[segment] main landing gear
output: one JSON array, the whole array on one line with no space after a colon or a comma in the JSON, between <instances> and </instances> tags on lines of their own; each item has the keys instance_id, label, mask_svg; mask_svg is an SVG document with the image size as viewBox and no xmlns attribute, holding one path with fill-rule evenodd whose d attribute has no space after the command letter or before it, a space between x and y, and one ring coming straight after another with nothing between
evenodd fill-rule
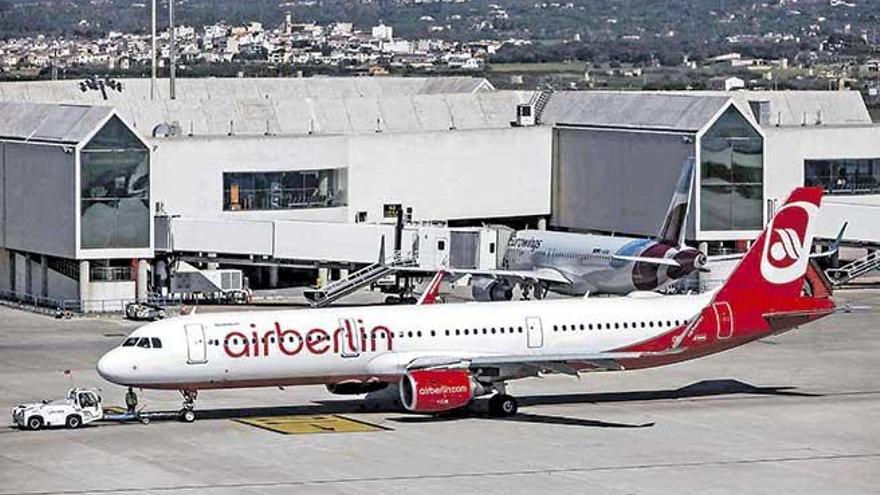
<instances>
[{"instance_id":1,"label":"main landing gear","mask_svg":"<svg viewBox=\"0 0 880 495\"><path fill-rule=\"evenodd\" d=\"M197 397L197 390L181 390L180 392L183 397L182 409L178 412L178 417L181 422L192 423L196 418L193 408L194 408L194 402Z\"/></svg>"}]
</instances>

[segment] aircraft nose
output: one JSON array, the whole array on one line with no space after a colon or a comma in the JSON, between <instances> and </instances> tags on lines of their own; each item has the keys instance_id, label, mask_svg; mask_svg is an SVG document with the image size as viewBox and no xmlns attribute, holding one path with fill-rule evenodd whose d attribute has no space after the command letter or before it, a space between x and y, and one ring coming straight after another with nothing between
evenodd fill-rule
<instances>
[{"instance_id":1,"label":"aircraft nose","mask_svg":"<svg viewBox=\"0 0 880 495\"><path fill-rule=\"evenodd\" d=\"M99 375L106 380L118 384L123 384L128 374L128 368L123 356L121 356L118 349L113 349L100 358L97 365L97 370Z\"/></svg>"}]
</instances>

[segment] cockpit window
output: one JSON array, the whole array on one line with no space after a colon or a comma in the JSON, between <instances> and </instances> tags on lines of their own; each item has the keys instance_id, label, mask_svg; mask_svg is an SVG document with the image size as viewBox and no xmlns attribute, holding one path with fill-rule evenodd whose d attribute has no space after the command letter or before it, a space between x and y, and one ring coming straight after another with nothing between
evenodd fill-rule
<instances>
[{"instance_id":1,"label":"cockpit window","mask_svg":"<svg viewBox=\"0 0 880 495\"><path fill-rule=\"evenodd\" d=\"M150 348L150 342L149 338L143 337L138 341L137 346L143 348Z\"/></svg>"},{"instance_id":2,"label":"cockpit window","mask_svg":"<svg viewBox=\"0 0 880 495\"><path fill-rule=\"evenodd\" d=\"M135 346L138 340L139 339L134 337L130 337L126 339L125 340L122 345L124 347L128 347Z\"/></svg>"},{"instance_id":3,"label":"cockpit window","mask_svg":"<svg viewBox=\"0 0 880 495\"><path fill-rule=\"evenodd\" d=\"M158 338L153 337L152 339L151 337L152 348L162 348L162 344L160 339Z\"/></svg>"}]
</instances>

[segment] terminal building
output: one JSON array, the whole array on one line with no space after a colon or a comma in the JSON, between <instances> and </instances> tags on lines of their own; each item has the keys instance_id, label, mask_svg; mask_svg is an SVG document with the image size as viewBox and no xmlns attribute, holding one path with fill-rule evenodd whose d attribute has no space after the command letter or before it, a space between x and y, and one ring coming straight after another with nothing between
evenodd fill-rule
<instances>
[{"instance_id":1,"label":"terminal building","mask_svg":"<svg viewBox=\"0 0 880 495\"><path fill-rule=\"evenodd\" d=\"M78 301L83 306L142 297L168 275L166 266L175 259L245 268L255 286L274 286L284 276L348 268L375 262L383 236L391 247L396 211L402 211L406 222L401 249L427 270L448 266L495 268L501 260L509 228L544 228L648 236L656 234L682 163L692 158L698 166L687 239L715 253L741 249L756 235L793 187L821 183L829 192L820 216L818 237L831 240L847 220L846 242L871 247L880 246L880 127L873 124L857 92L561 92L497 91L480 78L314 78L310 79L179 79L176 99L149 99L149 80L122 80L122 92L81 92L76 81L0 83L0 101L8 118L0 124L0 209L0 292Z\"/></svg>"}]
</instances>

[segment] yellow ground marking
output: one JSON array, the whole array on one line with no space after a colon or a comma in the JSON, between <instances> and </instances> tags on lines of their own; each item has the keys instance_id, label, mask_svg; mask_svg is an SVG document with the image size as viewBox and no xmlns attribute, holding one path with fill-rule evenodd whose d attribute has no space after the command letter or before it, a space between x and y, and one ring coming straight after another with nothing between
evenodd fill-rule
<instances>
[{"instance_id":1,"label":"yellow ground marking","mask_svg":"<svg viewBox=\"0 0 880 495\"><path fill-rule=\"evenodd\" d=\"M234 421L256 427L283 434L343 433L366 432L390 430L389 428L337 415L297 415L295 416L283 416L234 419Z\"/></svg>"}]
</instances>

